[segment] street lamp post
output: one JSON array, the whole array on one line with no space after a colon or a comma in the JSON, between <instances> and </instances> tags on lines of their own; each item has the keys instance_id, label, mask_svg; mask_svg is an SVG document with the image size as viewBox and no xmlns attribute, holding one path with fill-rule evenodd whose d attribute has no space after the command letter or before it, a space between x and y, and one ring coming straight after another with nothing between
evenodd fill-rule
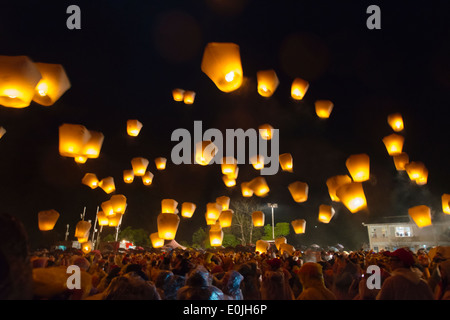
<instances>
[{"instance_id":1,"label":"street lamp post","mask_svg":"<svg viewBox=\"0 0 450 320\"><path fill-rule=\"evenodd\" d=\"M278 207L277 203L269 203L266 205L271 208L272 212L272 234L273 240L275 240L274 229L274 208L277 208Z\"/></svg>"}]
</instances>

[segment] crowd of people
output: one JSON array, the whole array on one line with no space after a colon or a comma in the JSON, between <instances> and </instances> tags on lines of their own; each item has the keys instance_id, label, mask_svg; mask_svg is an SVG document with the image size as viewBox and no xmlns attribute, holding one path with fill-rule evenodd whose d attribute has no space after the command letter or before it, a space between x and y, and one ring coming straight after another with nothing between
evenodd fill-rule
<instances>
[{"instance_id":1,"label":"crowd of people","mask_svg":"<svg viewBox=\"0 0 450 320\"><path fill-rule=\"evenodd\" d=\"M2 275L0 285L0 299L69 300L450 300L450 247L435 247L432 253L422 249L415 252L403 247L391 252L318 250L296 251L292 253L280 252L274 245L265 253L256 252L254 247L228 248L218 248L210 250L186 249L109 252L92 251L87 254L77 250L28 252L28 245L22 240L25 235L15 219L3 219L0 223L8 231L0 237L10 236L11 246L2 245L0 260ZM68 266L78 266L81 276L80 288L68 288Z\"/></svg>"}]
</instances>

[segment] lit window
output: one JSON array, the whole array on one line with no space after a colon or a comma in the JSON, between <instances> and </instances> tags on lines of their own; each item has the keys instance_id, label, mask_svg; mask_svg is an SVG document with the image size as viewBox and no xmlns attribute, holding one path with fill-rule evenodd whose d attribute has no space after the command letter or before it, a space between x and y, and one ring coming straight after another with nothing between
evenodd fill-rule
<instances>
[{"instance_id":1,"label":"lit window","mask_svg":"<svg viewBox=\"0 0 450 320\"><path fill-rule=\"evenodd\" d=\"M395 232L395 236L398 237L410 237L412 236L411 229L410 227L396 227Z\"/></svg>"}]
</instances>

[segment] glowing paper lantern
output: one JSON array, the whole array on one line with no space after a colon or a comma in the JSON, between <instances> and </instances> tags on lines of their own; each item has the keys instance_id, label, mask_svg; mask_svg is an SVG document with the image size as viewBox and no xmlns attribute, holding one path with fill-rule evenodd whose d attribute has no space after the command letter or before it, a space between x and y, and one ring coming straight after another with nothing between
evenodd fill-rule
<instances>
[{"instance_id":1,"label":"glowing paper lantern","mask_svg":"<svg viewBox=\"0 0 450 320\"><path fill-rule=\"evenodd\" d=\"M131 119L127 121L127 134L134 137L139 135L141 128L142 130L143 125L141 122L135 119Z\"/></svg>"},{"instance_id":2,"label":"glowing paper lantern","mask_svg":"<svg viewBox=\"0 0 450 320\"><path fill-rule=\"evenodd\" d=\"M208 225L213 225L215 224L217 220L215 219L210 218L208 217L208 213L205 213L205 218L207 226Z\"/></svg>"},{"instance_id":3,"label":"glowing paper lantern","mask_svg":"<svg viewBox=\"0 0 450 320\"><path fill-rule=\"evenodd\" d=\"M337 196L336 194L336 190L342 185L352 182L352 179L347 175L338 175L328 178L325 185L327 185L329 194L332 201L340 202L340 200Z\"/></svg>"},{"instance_id":4,"label":"glowing paper lantern","mask_svg":"<svg viewBox=\"0 0 450 320\"><path fill-rule=\"evenodd\" d=\"M39 104L46 106L50 106L54 104L71 86L71 84L62 65L58 64L40 63L35 63L40 72L42 77L35 89L35 93L33 97L33 101Z\"/></svg>"},{"instance_id":5,"label":"glowing paper lantern","mask_svg":"<svg viewBox=\"0 0 450 320\"><path fill-rule=\"evenodd\" d=\"M250 186L249 182L245 182L241 183L241 190L243 197L252 197L253 195L253 191L250 187Z\"/></svg>"},{"instance_id":6,"label":"glowing paper lantern","mask_svg":"<svg viewBox=\"0 0 450 320\"><path fill-rule=\"evenodd\" d=\"M77 241L81 244L84 243L88 241L88 237L82 237L84 238L79 237L78 239L77 237Z\"/></svg>"},{"instance_id":7,"label":"glowing paper lantern","mask_svg":"<svg viewBox=\"0 0 450 320\"><path fill-rule=\"evenodd\" d=\"M24 108L29 106L35 94L35 89L42 77L36 64L29 58L25 56L0 56L0 73L1 77L0 82L0 105L13 108Z\"/></svg>"},{"instance_id":8,"label":"glowing paper lantern","mask_svg":"<svg viewBox=\"0 0 450 320\"><path fill-rule=\"evenodd\" d=\"M99 226L108 226L109 222L107 215L102 211L99 211L97 214L97 219Z\"/></svg>"},{"instance_id":9,"label":"glowing paper lantern","mask_svg":"<svg viewBox=\"0 0 450 320\"><path fill-rule=\"evenodd\" d=\"M174 101L178 101L179 102L184 100L184 96L185 90L177 88L172 90L172 94Z\"/></svg>"},{"instance_id":10,"label":"glowing paper lantern","mask_svg":"<svg viewBox=\"0 0 450 320\"><path fill-rule=\"evenodd\" d=\"M293 227L295 233L297 234L301 234L305 233L306 227L306 220L302 219L296 219L298 220L293 220L291 223Z\"/></svg>"},{"instance_id":11,"label":"glowing paper lantern","mask_svg":"<svg viewBox=\"0 0 450 320\"><path fill-rule=\"evenodd\" d=\"M270 190L264 177L256 177L249 182L249 187L253 190L254 194L258 196L259 197L264 197L268 194Z\"/></svg>"},{"instance_id":12,"label":"glowing paper lantern","mask_svg":"<svg viewBox=\"0 0 450 320\"><path fill-rule=\"evenodd\" d=\"M201 141L196 144L195 162L198 164L205 166L209 164L213 159L216 154L218 149L212 141Z\"/></svg>"},{"instance_id":13,"label":"glowing paper lantern","mask_svg":"<svg viewBox=\"0 0 450 320\"><path fill-rule=\"evenodd\" d=\"M218 89L224 92L230 92L236 90L241 86L243 79L243 72L241 64L240 51L239 46L233 43L222 43L214 42L212 43L208 43L204 51L201 66L201 70L214 82Z\"/></svg>"},{"instance_id":14,"label":"glowing paper lantern","mask_svg":"<svg viewBox=\"0 0 450 320\"><path fill-rule=\"evenodd\" d=\"M86 162L88 158L84 156L78 156L74 157L75 162L80 163L78 164L82 164L86 163Z\"/></svg>"},{"instance_id":15,"label":"glowing paper lantern","mask_svg":"<svg viewBox=\"0 0 450 320\"><path fill-rule=\"evenodd\" d=\"M236 180L227 176L228 175L224 175L223 174L222 179L224 183L227 187L232 187L236 185Z\"/></svg>"},{"instance_id":16,"label":"glowing paper lantern","mask_svg":"<svg viewBox=\"0 0 450 320\"><path fill-rule=\"evenodd\" d=\"M280 165L283 171L292 172L293 170L293 158L291 154L289 153L286 153L279 155L279 159Z\"/></svg>"},{"instance_id":17,"label":"glowing paper lantern","mask_svg":"<svg viewBox=\"0 0 450 320\"><path fill-rule=\"evenodd\" d=\"M164 213L169 213L176 214L178 203L176 200L172 199L163 199L161 202L161 212Z\"/></svg>"},{"instance_id":18,"label":"glowing paper lantern","mask_svg":"<svg viewBox=\"0 0 450 320\"><path fill-rule=\"evenodd\" d=\"M263 212L261 211L256 211L252 213L252 218L253 226L256 227L263 227L265 222L265 216Z\"/></svg>"},{"instance_id":19,"label":"glowing paper lantern","mask_svg":"<svg viewBox=\"0 0 450 320\"><path fill-rule=\"evenodd\" d=\"M423 185L427 184L428 178L428 169L426 168L424 168L421 176L417 179L415 181L417 185Z\"/></svg>"},{"instance_id":20,"label":"glowing paper lantern","mask_svg":"<svg viewBox=\"0 0 450 320\"><path fill-rule=\"evenodd\" d=\"M93 245L91 241L87 241L82 243L81 244L81 249L84 254L87 254L91 252L93 248Z\"/></svg>"},{"instance_id":21,"label":"glowing paper lantern","mask_svg":"<svg viewBox=\"0 0 450 320\"><path fill-rule=\"evenodd\" d=\"M394 164L397 170L400 171L404 171L406 170L406 166L409 162L409 155L404 152L400 153L400 154L393 156Z\"/></svg>"},{"instance_id":22,"label":"glowing paper lantern","mask_svg":"<svg viewBox=\"0 0 450 320\"><path fill-rule=\"evenodd\" d=\"M404 128L404 124L402 116L400 113L395 113L388 115L387 119L388 123L395 132L399 132L403 130Z\"/></svg>"},{"instance_id":23,"label":"glowing paper lantern","mask_svg":"<svg viewBox=\"0 0 450 320\"><path fill-rule=\"evenodd\" d=\"M303 182L297 181L288 185L288 188L295 202L299 203L307 201L308 197L309 189L308 185Z\"/></svg>"},{"instance_id":24,"label":"glowing paper lantern","mask_svg":"<svg viewBox=\"0 0 450 320\"><path fill-rule=\"evenodd\" d=\"M355 182L361 182L369 180L370 176L370 157L366 154L356 154L348 157L346 161L346 166L351 176Z\"/></svg>"},{"instance_id":25,"label":"glowing paper lantern","mask_svg":"<svg viewBox=\"0 0 450 320\"><path fill-rule=\"evenodd\" d=\"M302 100L307 91L309 87L309 82L305 80L300 78L296 78L293 82L291 88L291 97L296 100Z\"/></svg>"},{"instance_id":26,"label":"glowing paper lantern","mask_svg":"<svg viewBox=\"0 0 450 320\"><path fill-rule=\"evenodd\" d=\"M224 157L222 160L221 167L222 173L225 175L233 174L235 172L237 165L237 161L235 158L231 157Z\"/></svg>"},{"instance_id":27,"label":"glowing paper lantern","mask_svg":"<svg viewBox=\"0 0 450 320\"><path fill-rule=\"evenodd\" d=\"M409 215L419 228L427 227L428 226L432 225L431 216L431 212L430 208L424 205L420 205L408 209L408 213Z\"/></svg>"},{"instance_id":28,"label":"glowing paper lantern","mask_svg":"<svg viewBox=\"0 0 450 320\"><path fill-rule=\"evenodd\" d=\"M2 138L6 132L6 129L4 127L0 127L0 138Z\"/></svg>"},{"instance_id":29,"label":"glowing paper lantern","mask_svg":"<svg viewBox=\"0 0 450 320\"><path fill-rule=\"evenodd\" d=\"M259 133L262 139L267 140L271 140L273 131L271 130L275 129L269 124L263 124L258 127L259 131Z\"/></svg>"},{"instance_id":30,"label":"glowing paper lantern","mask_svg":"<svg viewBox=\"0 0 450 320\"><path fill-rule=\"evenodd\" d=\"M181 212L181 216L187 218L191 218L193 215L196 209L196 205L194 203L188 202L183 202L182 205Z\"/></svg>"},{"instance_id":31,"label":"glowing paper lantern","mask_svg":"<svg viewBox=\"0 0 450 320\"><path fill-rule=\"evenodd\" d=\"M327 205L323 204L319 206L319 208L318 221L324 223L329 223L333 217L335 213L335 211L333 207L329 205Z\"/></svg>"},{"instance_id":32,"label":"glowing paper lantern","mask_svg":"<svg viewBox=\"0 0 450 320\"><path fill-rule=\"evenodd\" d=\"M266 253L270 246L270 243L266 241L262 240L257 240L256 243L255 252L257 252L261 254L264 253Z\"/></svg>"},{"instance_id":33,"label":"glowing paper lantern","mask_svg":"<svg viewBox=\"0 0 450 320\"><path fill-rule=\"evenodd\" d=\"M91 226L91 222L82 220L78 222L76 226L75 235L76 238L88 238Z\"/></svg>"},{"instance_id":34,"label":"glowing paper lantern","mask_svg":"<svg viewBox=\"0 0 450 320\"><path fill-rule=\"evenodd\" d=\"M217 247L222 245L223 239L223 231L220 225L216 225L212 226L209 232L210 243L212 247Z\"/></svg>"},{"instance_id":35,"label":"glowing paper lantern","mask_svg":"<svg viewBox=\"0 0 450 320\"><path fill-rule=\"evenodd\" d=\"M125 183L129 183L128 184L133 182L134 180L134 174L133 170L124 170L123 173L123 178Z\"/></svg>"},{"instance_id":36,"label":"glowing paper lantern","mask_svg":"<svg viewBox=\"0 0 450 320\"><path fill-rule=\"evenodd\" d=\"M422 162L416 161L415 162L411 162L405 165L405 168L407 173L409 177L412 181L416 181L424 176L426 168L424 164Z\"/></svg>"},{"instance_id":37,"label":"glowing paper lantern","mask_svg":"<svg viewBox=\"0 0 450 320\"><path fill-rule=\"evenodd\" d=\"M280 248L279 250L281 255L284 255L282 254L286 253L290 255L293 255L295 251L295 248L291 245L286 243L282 243L281 245L280 243Z\"/></svg>"},{"instance_id":38,"label":"glowing paper lantern","mask_svg":"<svg viewBox=\"0 0 450 320\"><path fill-rule=\"evenodd\" d=\"M143 184L147 186L152 184L152 182L154 175L149 171L148 171L142 176L142 180Z\"/></svg>"},{"instance_id":39,"label":"glowing paper lantern","mask_svg":"<svg viewBox=\"0 0 450 320\"><path fill-rule=\"evenodd\" d=\"M83 184L93 189L97 188L99 184L99 181L96 175L92 173L86 173L82 179L82 184Z\"/></svg>"},{"instance_id":40,"label":"glowing paper lantern","mask_svg":"<svg viewBox=\"0 0 450 320\"><path fill-rule=\"evenodd\" d=\"M167 159L162 157L159 157L155 159L155 164L157 169L159 170L163 170L167 167L166 166Z\"/></svg>"},{"instance_id":41,"label":"glowing paper lantern","mask_svg":"<svg viewBox=\"0 0 450 320\"><path fill-rule=\"evenodd\" d=\"M83 148L82 153L81 155L88 158L98 158L101 150L104 139L104 135L100 132L90 130L90 138L86 143Z\"/></svg>"},{"instance_id":42,"label":"glowing paper lantern","mask_svg":"<svg viewBox=\"0 0 450 320\"><path fill-rule=\"evenodd\" d=\"M140 157L136 157L131 160L131 162L132 168L135 175L136 176L143 176L146 172L149 162L146 158Z\"/></svg>"},{"instance_id":43,"label":"glowing paper lantern","mask_svg":"<svg viewBox=\"0 0 450 320\"><path fill-rule=\"evenodd\" d=\"M157 232L150 234L150 239L152 243L153 248L159 248L163 246L164 246L164 239L160 238Z\"/></svg>"},{"instance_id":44,"label":"glowing paper lantern","mask_svg":"<svg viewBox=\"0 0 450 320\"><path fill-rule=\"evenodd\" d=\"M384 137L382 140L390 156L395 156L401 154L402 152L404 141L404 137L400 135L396 134L391 134L391 135Z\"/></svg>"},{"instance_id":45,"label":"glowing paper lantern","mask_svg":"<svg viewBox=\"0 0 450 320\"><path fill-rule=\"evenodd\" d=\"M441 198L442 202L442 209L445 214L450 214L450 194L443 194Z\"/></svg>"},{"instance_id":46,"label":"glowing paper lantern","mask_svg":"<svg viewBox=\"0 0 450 320\"><path fill-rule=\"evenodd\" d=\"M280 245L284 243L287 243L287 239L284 237L278 237L280 238L276 238L275 241L275 245L278 251L279 249L280 251Z\"/></svg>"},{"instance_id":47,"label":"glowing paper lantern","mask_svg":"<svg viewBox=\"0 0 450 320\"><path fill-rule=\"evenodd\" d=\"M56 211L52 209L50 210L40 211L38 214L38 222L39 230L44 231L48 231L53 230L54 227L56 223L59 218L60 214Z\"/></svg>"},{"instance_id":48,"label":"glowing paper lantern","mask_svg":"<svg viewBox=\"0 0 450 320\"><path fill-rule=\"evenodd\" d=\"M114 214L108 216L108 226L113 227L118 227L121 221L122 216L123 215L114 213Z\"/></svg>"},{"instance_id":49,"label":"glowing paper lantern","mask_svg":"<svg viewBox=\"0 0 450 320\"><path fill-rule=\"evenodd\" d=\"M260 170L264 168L264 156L260 155L255 155L250 158L250 162L256 170Z\"/></svg>"},{"instance_id":50,"label":"glowing paper lantern","mask_svg":"<svg viewBox=\"0 0 450 320\"><path fill-rule=\"evenodd\" d=\"M160 213L157 218L158 234L159 237L165 240L174 240L179 225L180 219L180 218L177 214L169 213Z\"/></svg>"},{"instance_id":51,"label":"glowing paper lantern","mask_svg":"<svg viewBox=\"0 0 450 320\"><path fill-rule=\"evenodd\" d=\"M206 213L208 217L208 219L212 219L217 220L219 217L222 211L222 205L219 204L215 202L213 203L208 203L207 205L207 209Z\"/></svg>"},{"instance_id":52,"label":"glowing paper lantern","mask_svg":"<svg viewBox=\"0 0 450 320\"><path fill-rule=\"evenodd\" d=\"M329 118L334 106L333 102L329 100L317 100L315 103L315 110L318 117L324 119Z\"/></svg>"},{"instance_id":53,"label":"glowing paper lantern","mask_svg":"<svg viewBox=\"0 0 450 320\"><path fill-rule=\"evenodd\" d=\"M87 128L82 125L72 124L62 124L59 128L59 152L61 156L70 157L74 157L83 154L84 148L87 143L91 137L91 133Z\"/></svg>"},{"instance_id":54,"label":"glowing paper lantern","mask_svg":"<svg viewBox=\"0 0 450 320\"><path fill-rule=\"evenodd\" d=\"M115 214L114 209L111 201L109 200L108 200L101 203L101 207L105 215L108 217Z\"/></svg>"},{"instance_id":55,"label":"glowing paper lantern","mask_svg":"<svg viewBox=\"0 0 450 320\"><path fill-rule=\"evenodd\" d=\"M239 167L237 165L232 173L229 173L225 175L230 179L235 180L236 180L238 176L239 171Z\"/></svg>"},{"instance_id":56,"label":"glowing paper lantern","mask_svg":"<svg viewBox=\"0 0 450 320\"><path fill-rule=\"evenodd\" d=\"M273 95L279 84L279 80L274 70L263 70L257 72L257 89L259 94L264 97L269 97Z\"/></svg>"},{"instance_id":57,"label":"glowing paper lantern","mask_svg":"<svg viewBox=\"0 0 450 320\"><path fill-rule=\"evenodd\" d=\"M123 214L125 213L127 205L127 199L124 195L118 194L117 195L113 195L109 200L113 209L114 213Z\"/></svg>"},{"instance_id":58,"label":"glowing paper lantern","mask_svg":"<svg viewBox=\"0 0 450 320\"><path fill-rule=\"evenodd\" d=\"M103 178L99 183L99 187L108 194L109 194L115 191L115 185L113 177L105 177L107 178Z\"/></svg>"},{"instance_id":59,"label":"glowing paper lantern","mask_svg":"<svg viewBox=\"0 0 450 320\"><path fill-rule=\"evenodd\" d=\"M191 91L185 91L184 95L183 100L185 104L193 104L195 99L196 93L197 92Z\"/></svg>"},{"instance_id":60,"label":"glowing paper lantern","mask_svg":"<svg viewBox=\"0 0 450 320\"><path fill-rule=\"evenodd\" d=\"M231 209L225 209L227 210L222 210L222 211L219 217L219 222L221 227L223 228L230 227L232 223L232 220L234 211Z\"/></svg>"},{"instance_id":61,"label":"glowing paper lantern","mask_svg":"<svg viewBox=\"0 0 450 320\"><path fill-rule=\"evenodd\" d=\"M230 198L226 196L222 196L217 198L216 199L216 203L217 203L222 206L222 210L226 210L229 209L230 199Z\"/></svg>"},{"instance_id":62,"label":"glowing paper lantern","mask_svg":"<svg viewBox=\"0 0 450 320\"><path fill-rule=\"evenodd\" d=\"M337 195L343 204L353 213L357 212L366 208L367 208L367 203L363 188L361 182L352 182L347 184L346 184L339 187L336 192Z\"/></svg>"}]
</instances>

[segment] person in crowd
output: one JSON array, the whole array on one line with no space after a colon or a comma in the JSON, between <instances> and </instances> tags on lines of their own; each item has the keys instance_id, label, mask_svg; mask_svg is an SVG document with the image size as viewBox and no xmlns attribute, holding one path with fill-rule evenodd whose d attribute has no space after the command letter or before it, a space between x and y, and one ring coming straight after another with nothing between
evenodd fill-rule
<instances>
[{"instance_id":1,"label":"person in crowd","mask_svg":"<svg viewBox=\"0 0 450 320\"><path fill-rule=\"evenodd\" d=\"M440 280L437 286L436 285L435 295L435 299L438 300L450 300L450 260L443 260L445 261L441 261L438 265L438 268L440 276Z\"/></svg>"},{"instance_id":2,"label":"person in crowd","mask_svg":"<svg viewBox=\"0 0 450 320\"><path fill-rule=\"evenodd\" d=\"M261 275L256 262L251 260L250 262L240 265L237 270L243 277L241 284L242 295L244 300L261 300L261 295L260 286L261 288L260 277Z\"/></svg>"},{"instance_id":3,"label":"person in crowd","mask_svg":"<svg viewBox=\"0 0 450 320\"><path fill-rule=\"evenodd\" d=\"M122 276L119 276L113 279L108 287L103 294L103 300L161 300L161 299L155 286L152 282L144 280L140 275L134 272L129 272Z\"/></svg>"},{"instance_id":4,"label":"person in crowd","mask_svg":"<svg viewBox=\"0 0 450 320\"><path fill-rule=\"evenodd\" d=\"M243 300L243 295L242 291L240 287L243 277L239 272L234 270L230 270L225 273L221 280L219 285L219 289L221 289L224 294L224 300Z\"/></svg>"},{"instance_id":5,"label":"person in crowd","mask_svg":"<svg viewBox=\"0 0 450 320\"><path fill-rule=\"evenodd\" d=\"M212 276L208 270L203 266L199 266L192 270L187 276L186 281L186 285L182 287L178 290L177 297L178 300L224 300L224 295L222 291L217 287L212 285Z\"/></svg>"},{"instance_id":6,"label":"person in crowd","mask_svg":"<svg viewBox=\"0 0 450 320\"><path fill-rule=\"evenodd\" d=\"M336 297L332 291L328 289L325 285L322 271L322 267L320 264L313 262L307 262L303 264L298 273L300 281L302 285L302 291L296 300L336 300Z\"/></svg>"}]
</instances>

